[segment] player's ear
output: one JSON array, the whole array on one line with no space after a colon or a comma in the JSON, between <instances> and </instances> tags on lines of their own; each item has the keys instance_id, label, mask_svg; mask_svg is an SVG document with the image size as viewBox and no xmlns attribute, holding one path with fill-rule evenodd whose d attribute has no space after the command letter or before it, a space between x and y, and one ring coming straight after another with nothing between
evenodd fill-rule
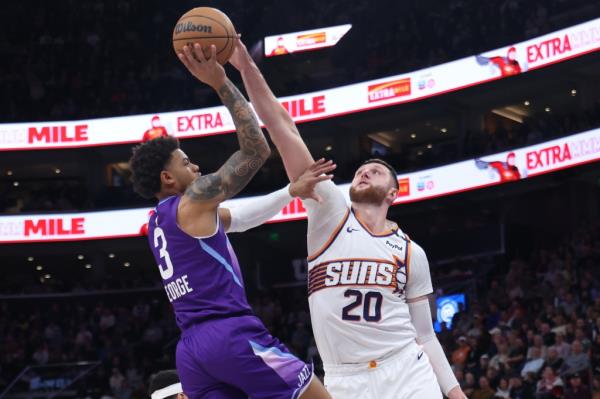
<instances>
[{"instance_id":1,"label":"player's ear","mask_svg":"<svg viewBox=\"0 0 600 399\"><path fill-rule=\"evenodd\" d=\"M393 187L389 189L386 196L386 200L389 204L391 206L397 197L398 193L398 189L397 189L394 187Z\"/></svg>"},{"instance_id":2,"label":"player's ear","mask_svg":"<svg viewBox=\"0 0 600 399\"><path fill-rule=\"evenodd\" d=\"M162 170L160 174L161 184L161 185L165 186L169 186L175 184L175 179L172 173L166 170Z\"/></svg>"}]
</instances>

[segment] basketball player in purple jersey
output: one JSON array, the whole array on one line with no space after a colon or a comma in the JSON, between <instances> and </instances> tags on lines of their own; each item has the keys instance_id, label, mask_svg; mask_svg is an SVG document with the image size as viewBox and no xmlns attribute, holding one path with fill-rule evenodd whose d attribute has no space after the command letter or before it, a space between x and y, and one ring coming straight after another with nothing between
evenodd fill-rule
<instances>
[{"instance_id":1,"label":"basketball player in purple jersey","mask_svg":"<svg viewBox=\"0 0 600 399\"><path fill-rule=\"evenodd\" d=\"M130 162L133 173L134 190L148 198L156 197L159 201L149 223L148 239L159 269L168 298L172 305L182 334L176 350L176 364L184 392L191 398L330 398L321 383L313 377L312 368L289 353L286 347L268 333L261 321L253 314L246 298L239 264L225 232L242 231L265 222L292 199L291 193L309 197L318 182L332 177L324 174L335 167L323 161L313 164L301 179L289 187L260 198L259 203L270 202L275 213L255 212L256 205L251 203L240 209L223 209L218 205L241 191L264 163L270 154L269 146L247 101L227 77L222 66L216 62L216 48L211 46L211 59L206 59L198 44L193 49L186 46L179 58L195 77L213 88L229 111L235 124L240 147L217 172L201 175L199 169L179 147L178 141L173 137L159 138L136 147Z\"/></svg>"}]
</instances>

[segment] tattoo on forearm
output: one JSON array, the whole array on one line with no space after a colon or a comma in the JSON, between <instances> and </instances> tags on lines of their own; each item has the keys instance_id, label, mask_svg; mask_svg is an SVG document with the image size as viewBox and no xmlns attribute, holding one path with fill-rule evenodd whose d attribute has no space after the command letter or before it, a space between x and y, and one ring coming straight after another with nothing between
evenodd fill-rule
<instances>
[{"instance_id":1,"label":"tattoo on forearm","mask_svg":"<svg viewBox=\"0 0 600 399\"><path fill-rule=\"evenodd\" d=\"M197 178L186 190L186 194L197 200L224 200L233 196L242 190L265 162L270 153L269 146L254 114L247 101L239 91L230 81L226 82L217 92L221 99L231 114L236 127L240 150L236 151L217 172Z\"/></svg>"}]
</instances>

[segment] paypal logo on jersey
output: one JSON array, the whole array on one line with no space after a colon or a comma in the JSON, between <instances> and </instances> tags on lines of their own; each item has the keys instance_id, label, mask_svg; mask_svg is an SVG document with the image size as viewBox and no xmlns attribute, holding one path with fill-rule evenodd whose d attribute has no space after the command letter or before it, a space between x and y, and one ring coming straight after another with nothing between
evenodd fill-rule
<instances>
[{"instance_id":1,"label":"paypal logo on jersey","mask_svg":"<svg viewBox=\"0 0 600 399\"><path fill-rule=\"evenodd\" d=\"M393 249L400 251L403 251L404 248L402 246L393 243L388 240L386 240L385 243Z\"/></svg>"}]
</instances>

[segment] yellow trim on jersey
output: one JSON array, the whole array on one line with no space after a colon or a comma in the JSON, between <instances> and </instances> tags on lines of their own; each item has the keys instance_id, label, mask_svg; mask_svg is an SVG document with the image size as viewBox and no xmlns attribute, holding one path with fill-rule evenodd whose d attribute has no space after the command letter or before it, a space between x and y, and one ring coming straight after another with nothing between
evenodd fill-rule
<instances>
[{"instance_id":1,"label":"yellow trim on jersey","mask_svg":"<svg viewBox=\"0 0 600 399\"><path fill-rule=\"evenodd\" d=\"M359 223L371 236L378 237L386 237L396 233L398 229L399 228L393 229L387 229L389 230L382 232L384 233L374 233L370 230L366 224L360 217L358 213L358 212L353 209L352 208L352 212Z\"/></svg>"},{"instance_id":2,"label":"yellow trim on jersey","mask_svg":"<svg viewBox=\"0 0 600 399\"><path fill-rule=\"evenodd\" d=\"M325 244L313 255L307 257L307 260L310 262L316 259L324 253L328 249L339 234L342 228L345 224L348 219L350 212L348 208L346 213L339 225L336 227Z\"/></svg>"}]
</instances>

